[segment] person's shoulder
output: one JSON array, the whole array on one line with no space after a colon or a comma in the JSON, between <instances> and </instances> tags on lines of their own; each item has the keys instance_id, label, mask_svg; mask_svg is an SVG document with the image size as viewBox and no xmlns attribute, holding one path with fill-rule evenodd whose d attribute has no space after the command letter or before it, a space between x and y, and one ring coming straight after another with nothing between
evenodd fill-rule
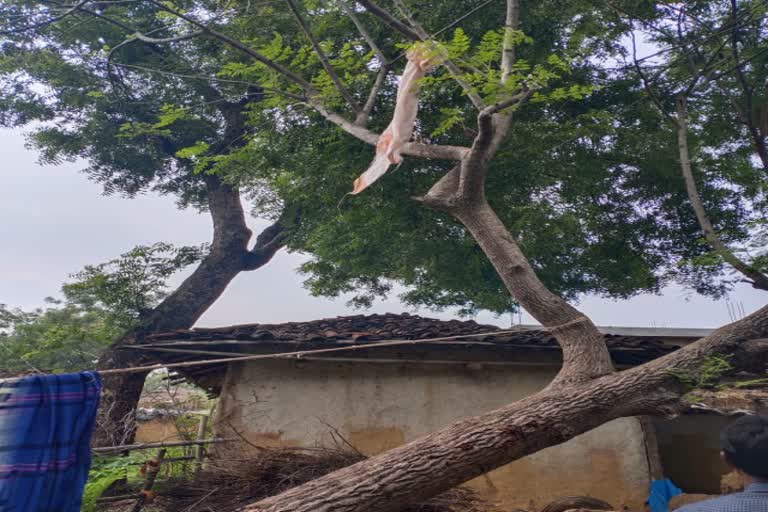
<instances>
[{"instance_id":1,"label":"person's shoulder","mask_svg":"<svg viewBox=\"0 0 768 512\"><path fill-rule=\"evenodd\" d=\"M674 512L725 512L728 510L727 506L739 500L739 493L736 494L726 495L688 504L674 510Z\"/></svg>"}]
</instances>

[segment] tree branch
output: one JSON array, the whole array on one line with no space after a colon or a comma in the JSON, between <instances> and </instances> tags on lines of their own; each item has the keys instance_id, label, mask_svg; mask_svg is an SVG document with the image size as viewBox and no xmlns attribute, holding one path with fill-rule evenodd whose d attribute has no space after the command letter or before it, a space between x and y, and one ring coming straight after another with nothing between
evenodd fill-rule
<instances>
[{"instance_id":1,"label":"tree branch","mask_svg":"<svg viewBox=\"0 0 768 512\"><path fill-rule=\"evenodd\" d=\"M483 109L478 116L478 132L473 141L472 147L464 160L435 184L426 195L417 199L431 207L449 211L473 200L485 202L484 188L488 162L498 149L507 135L511 125L512 113L501 113L506 109L516 104L521 104L531 96L533 91L525 87L507 99ZM511 32L518 29L520 19L519 0L507 0L507 11L505 25L505 34L502 50L502 83L506 83L516 56Z\"/></svg>"},{"instance_id":2,"label":"tree branch","mask_svg":"<svg viewBox=\"0 0 768 512\"><path fill-rule=\"evenodd\" d=\"M718 80L736 70L737 79L747 100L747 105L746 109L731 95L724 92L736 111L741 121L749 132L755 151L760 159L764 169L768 171L768 146L765 139L766 135L757 128L750 113L753 95L753 90L749 85L743 72L743 66L768 50L761 51L748 58L741 60L739 56L737 32L742 24L737 21L740 16L736 3L732 1L732 13L731 20L716 30L708 30L712 34L706 38L710 40L722 34L727 36L723 41L721 45L709 58L707 63L698 71L693 63L690 70L694 75L686 89L681 93L686 97L690 96L700 85L699 81L703 78L702 87L708 83ZM656 106L663 117L676 126L676 117L667 112L642 69L639 63L642 59L637 59L635 36L634 32L630 32L632 44L633 64L649 97ZM736 63L723 71L717 72L717 60L720 50L730 42L732 47ZM680 49L687 52L688 43L683 40L680 34L681 42L667 50ZM697 20L699 24L703 26L701 22ZM679 10L681 16L683 11Z\"/></svg>"},{"instance_id":3,"label":"tree branch","mask_svg":"<svg viewBox=\"0 0 768 512\"><path fill-rule=\"evenodd\" d=\"M377 73L377 75L373 85L370 91L366 102L362 109L356 117L354 124L358 126L365 126L367 123L374 108L379 94L384 85L390 69L390 64L386 63L382 63L381 67Z\"/></svg>"},{"instance_id":4,"label":"tree branch","mask_svg":"<svg viewBox=\"0 0 768 512\"><path fill-rule=\"evenodd\" d=\"M693 175L687 137L688 133L687 110L687 102L685 96L680 95L676 99L676 126L681 169L685 182L687 192L699 224L706 239L715 251L730 265L745 276L750 279L753 287L768 291L768 276L752 268L737 256L723 243L711 222L707 214L698 191L696 183Z\"/></svg>"},{"instance_id":5,"label":"tree branch","mask_svg":"<svg viewBox=\"0 0 768 512\"><path fill-rule=\"evenodd\" d=\"M149 2L155 5L159 8L185 21L198 28L205 33L229 45L279 73L292 81L304 89L307 94L311 96L319 95L319 91L310 83L300 76L268 58L239 41L213 29L206 25L176 10L157 0L149 0Z\"/></svg>"},{"instance_id":6,"label":"tree branch","mask_svg":"<svg viewBox=\"0 0 768 512\"><path fill-rule=\"evenodd\" d=\"M320 62L339 92L355 113L361 112L360 108L355 100L336 73L326 55L313 35L302 16L297 7L294 0L285 0L297 21L302 31L306 36L318 57Z\"/></svg>"},{"instance_id":7,"label":"tree branch","mask_svg":"<svg viewBox=\"0 0 768 512\"><path fill-rule=\"evenodd\" d=\"M391 63L378 45L375 40L366 27L355 13L353 8L348 4L347 0L338 0L341 7L355 25L359 32L376 56L380 63L380 67L373 85L370 91L366 102L361 111L356 118L354 124L360 126L365 126L369 119L379 94L385 83L385 79L391 68Z\"/></svg>"},{"instance_id":8,"label":"tree branch","mask_svg":"<svg viewBox=\"0 0 768 512\"><path fill-rule=\"evenodd\" d=\"M410 27L398 20L387 11L376 4L371 0L357 0L358 3L365 7L369 12L377 17L387 25L409 38L409 39L417 41L421 40L420 35Z\"/></svg>"},{"instance_id":9,"label":"tree branch","mask_svg":"<svg viewBox=\"0 0 768 512\"><path fill-rule=\"evenodd\" d=\"M739 26L736 22L739 16L738 11L738 5L736 0L731 0L732 16L732 20L733 20L730 32L730 37L733 54L736 62L740 62L740 53L738 45L738 30ZM747 111L752 111L752 103L753 89L749 84L744 74L742 67L739 64L736 68L736 73L739 81L746 95L747 105Z\"/></svg>"},{"instance_id":10,"label":"tree branch","mask_svg":"<svg viewBox=\"0 0 768 512\"><path fill-rule=\"evenodd\" d=\"M263 86L256 83L243 80L236 80L205 76L188 73L179 73L167 71L161 69L151 68L143 66L128 64L115 63L113 65L124 68L144 71L161 75L202 81L207 82L237 84L247 86L256 86L265 91L277 94L302 102L306 102L306 97L301 96L278 89Z\"/></svg>"},{"instance_id":11,"label":"tree branch","mask_svg":"<svg viewBox=\"0 0 768 512\"><path fill-rule=\"evenodd\" d=\"M454 80L458 83L477 110L482 110L485 106L484 102L471 85L464 80L461 76L461 71L454 62L447 58L441 63L449 72ZM421 41L430 41L432 38L415 18L402 1L403 0L393 0L395 4L401 11L415 31Z\"/></svg>"},{"instance_id":12,"label":"tree branch","mask_svg":"<svg viewBox=\"0 0 768 512\"><path fill-rule=\"evenodd\" d=\"M82 12L103 20L107 22L125 30L130 33L131 32L136 32L127 25L119 21L92 10L81 7L77 9Z\"/></svg>"},{"instance_id":13,"label":"tree branch","mask_svg":"<svg viewBox=\"0 0 768 512\"><path fill-rule=\"evenodd\" d=\"M693 63L690 68L693 77L687 87L675 94L675 116L667 113L656 93L643 72L636 55L636 45L634 32L631 33L633 61L644 88L661 115L668 120L675 130L677 138L680 166L688 196L700 227L707 241L714 251L736 270L746 277L754 288L768 290L768 276L753 268L741 259L724 244L711 222L702 201L693 175L688 143L688 110L687 105L688 97L699 86L699 82L703 77L704 81L702 85L714 80L715 63L722 45L710 56L706 64L699 69ZM682 42L684 38L681 31L681 23L678 19L678 38ZM736 108L743 119L742 108ZM686 45L681 45L682 49L687 52ZM740 107L735 101L734 107Z\"/></svg>"},{"instance_id":14,"label":"tree branch","mask_svg":"<svg viewBox=\"0 0 768 512\"><path fill-rule=\"evenodd\" d=\"M354 11L353 7L348 4L347 0L338 0L341 7L356 27L363 38L382 64L382 66L391 64L389 60L378 45L368 29L359 18Z\"/></svg>"},{"instance_id":15,"label":"tree branch","mask_svg":"<svg viewBox=\"0 0 768 512\"><path fill-rule=\"evenodd\" d=\"M24 32L49 25L61 20L74 13L91 0L80 0L79 2L60 15L55 16L47 20L15 29L0 32L0 35L6 35Z\"/></svg>"},{"instance_id":16,"label":"tree branch","mask_svg":"<svg viewBox=\"0 0 768 512\"><path fill-rule=\"evenodd\" d=\"M197 31L192 33L184 35L174 37L162 38L153 38L149 37L137 32L133 36L134 39L147 43L154 44L167 44L192 39L201 36L206 33L202 31Z\"/></svg>"},{"instance_id":17,"label":"tree branch","mask_svg":"<svg viewBox=\"0 0 768 512\"><path fill-rule=\"evenodd\" d=\"M462 162L457 187L457 196L462 201L466 201L476 198L483 201L485 196L484 190L487 171L487 164L496 152L508 134L512 121L512 112L502 112L512 106L525 102L534 92L524 86L521 90L502 101L483 109L478 116L478 132L473 142L472 148L466 159ZM504 39L502 45L502 72L501 81L502 85L506 84L516 58L513 37L513 31L518 30L520 19L519 0L507 0L507 8Z\"/></svg>"},{"instance_id":18,"label":"tree branch","mask_svg":"<svg viewBox=\"0 0 768 512\"><path fill-rule=\"evenodd\" d=\"M304 89L308 96L307 103L329 121L335 124L351 135L369 144L374 145L378 142L379 135L349 121L340 115L330 111L324 107L317 97L319 93L315 87L299 76L279 64L274 62L240 42L205 25L175 10L156 0L148 0L153 4L199 28L203 32L231 46L289 78ZM407 155L423 158L456 160L462 158L468 149L463 147L408 143L402 152Z\"/></svg>"},{"instance_id":19,"label":"tree branch","mask_svg":"<svg viewBox=\"0 0 768 512\"><path fill-rule=\"evenodd\" d=\"M733 52L736 63L734 67L738 81L744 93L745 99L745 108L741 109L746 113L742 117L753 141L753 144L765 170L768 171L768 147L765 140L766 135L759 130L755 123L753 118L754 106L754 88L750 86L744 73L743 66L740 62L740 54L738 44L738 30L739 26L736 22L739 15L738 10L738 5L736 0L731 0L732 15L733 21L730 31L730 39Z\"/></svg>"},{"instance_id":20,"label":"tree branch","mask_svg":"<svg viewBox=\"0 0 768 512\"><path fill-rule=\"evenodd\" d=\"M657 108L662 116L674 125L676 122L675 118L668 113L664 107L643 70L637 57L637 52L636 37L633 29L630 26L630 35L632 50L633 65L641 80L644 89L653 103Z\"/></svg>"},{"instance_id":21,"label":"tree branch","mask_svg":"<svg viewBox=\"0 0 768 512\"><path fill-rule=\"evenodd\" d=\"M720 51L724 48L727 43L727 39L722 42L720 47L711 54L706 63L697 70L693 65L690 72L693 76L688 86L683 93L684 97L688 97L699 87L699 81L703 79L701 87L705 86L717 77L716 71L718 62L717 61L720 55Z\"/></svg>"},{"instance_id":22,"label":"tree branch","mask_svg":"<svg viewBox=\"0 0 768 512\"><path fill-rule=\"evenodd\" d=\"M558 386L602 376L613 371L613 366L603 338L592 322L584 315L546 287L538 277L517 243L485 199L484 186L488 163L502 141L511 117L496 115L499 111L525 99L532 93L526 89L509 99L485 108L478 117L479 132L467 157L436 183L424 197L417 199L427 206L449 212L464 225L481 247L515 300L555 335L563 351L563 366L552 386ZM495 123L504 124L495 130Z\"/></svg>"},{"instance_id":23,"label":"tree branch","mask_svg":"<svg viewBox=\"0 0 768 512\"><path fill-rule=\"evenodd\" d=\"M721 91L729 100L741 121L745 126L750 134L755 151L760 159L763 166L764 170L768 172L768 147L765 142L765 137L768 136L768 105L764 107L763 114L765 118L765 124L766 128L757 129L754 125L752 118L744 109L742 105L730 94L721 87Z\"/></svg>"},{"instance_id":24,"label":"tree branch","mask_svg":"<svg viewBox=\"0 0 768 512\"><path fill-rule=\"evenodd\" d=\"M513 34L516 29L518 31L520 14L519 0L507 0L506 5L506 15L504 36L502 53L501 72L501 80L502 84L506 83L511 72L511 69L516 59L516 49L513 40Z\"/></svg>"},{"instance_id":25,"label":"tree branch","mask_svg":"<svg viewBox=\"0 0 768 512\"><path fill-rule=\"evenodd\" d=\"M506 116L495 116L500 112L517 104L521 104L531 96L533 91L529 89L525 89L503 101L490 106L483 109L478 116L478 133L474 140L470 151L462 163L457 191L457 195L463 201L476 200L484 200L485 179L487 172L487 165L508 131L510 119Z\"/></svg>"},{"instance_id":26,"label":"tree branch","mask_svg":"<svg viewBox=\"0 0 768 512\"><path fill-rule=\"evenodd\" d=\"M468 152L469 148L459 146L424 144L411 142L404 146L402 153L409 156L430 159L461 160ZM378 134L347 120L341 116L324 108L319 102L314 102L310 104L324 117L329 121L335 124L347 133L357 138L362 141L375 146L380 138Z\"/></svg>"},{"instance_id":27,"label":"tree branch","mask_svg":"<svg viewBox=\"0 0 768 512\"><path fill-rule=\"evenodd\" d=\"M254 247L244 255L244 270L247 271L257 269L269 262L279 250L285 246L285 242L287 238L287 229L282 218L263 230L258 236Z\"/></svg>"}]
</instances>

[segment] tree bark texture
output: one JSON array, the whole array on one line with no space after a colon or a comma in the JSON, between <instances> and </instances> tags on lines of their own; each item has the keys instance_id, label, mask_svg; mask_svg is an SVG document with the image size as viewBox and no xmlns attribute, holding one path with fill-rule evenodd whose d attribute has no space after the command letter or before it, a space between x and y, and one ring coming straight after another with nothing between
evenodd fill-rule
<instances>
[{"instance_id":1,"label":"tree bark texture","mask_svg":"<svg viewBox=\"0 0 768 512\"><path fill-rule=\"evenodd\" d=\"M598 377L613 372L613 364L602 336L589 318L548 289L540 280L516 242L491 207L484 201L477 205L458 209L454 213L476 240L517 302L555 335L563 350L563 366L553 385Z\"/></svg>"},{"instance_id":2,"label":"tree bark texture","mask_svg":"<svg viewBox=\"0 0 768 512\"><path fill-rule=\"evenodd\" d=\"M238 190L221 182L218 178L210 176L206 178L209 209L213 222L214 235L209 254L203 259L195 270L183 283L144 318L139 326L116 341L105 353L98 365L101 370L137 366L147 362L146 356L138 351L120 349L125 346L140 343L147 334L159 331L190 328L211 305L219 298L233 278L243 271L257 269L266 264L283 245L284 226L279 222L269 227L259 236L253 249L249 250L248 245L252 233L246 224ZM96 431L93 442L95 446L114 446L132 442L135 432L134 413L143 388L146 373L125 373L105 376Z\"/></svg>"}]
</instances>

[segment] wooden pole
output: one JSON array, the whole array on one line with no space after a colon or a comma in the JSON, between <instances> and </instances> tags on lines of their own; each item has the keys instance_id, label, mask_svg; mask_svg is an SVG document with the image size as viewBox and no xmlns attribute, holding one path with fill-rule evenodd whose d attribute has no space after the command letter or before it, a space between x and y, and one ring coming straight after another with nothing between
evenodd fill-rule
<instances>
[{"instance_id":1,"label":"wooden pole","mask_svg":"<svg viewBox=\"0 0 768 512\"><path fill-rule=\"evenodd\" d=\"M140 512L144 505L152 502L154 495L152 491L156 478L167 450L163 448L159 450L157 458L148 462L148 468L146 474L144 485L134 505L131 509L131 512Z\"/></svg>"},{"instance_id":2,"label":"wooden pole","mask_svg":"<svg viewBox=\"0 0 768 512\"><path fill-rule=\"evenodd\" d=\"M645 448L648 465L649 476L651 480L655 480L662 479L664 474L655 426L654 425L651 417L647 416L642 416L637 418L643 434Z\"/></svg>"},{"instance_id":3,"label":"wooden pole","mask_svg":"<svg viewBox=\"0 0 768 512\"><path fill-rule=\"evenodd\" d=\"M203 460L205 456L206 450L203 444L198 444L195 449L194 477L197 478L202 468ZM206 414L201 414L199 422L197 440L201 441L205 439L207 425L209 416Z\"/></svg>"}]
</instances>

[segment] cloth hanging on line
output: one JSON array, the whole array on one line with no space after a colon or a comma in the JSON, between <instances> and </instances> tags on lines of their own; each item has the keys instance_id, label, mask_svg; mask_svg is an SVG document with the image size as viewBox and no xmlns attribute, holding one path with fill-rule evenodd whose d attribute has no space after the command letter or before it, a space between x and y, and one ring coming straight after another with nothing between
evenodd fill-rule
<instances>
[{"instance_id":1,"label":"cloth hanging on line","mask_svg":"<svg viewBox=\"0 0 768 512\"><path fill-rule=\"evenodd\" d=\"M90 443L100 396L101 380L97 372L82 372L77 374L37 375L13 379L0 380L0 512L79 512L84 488L91 462Z\"/></svg>"},{"instance_id":2,"label":"cloth hanging on line","mask_svg":"<svg viewBox=\"0 0 768 512\"><path fill-rule=\"evenodd\" d=\"M429 55L424 50L412 49L407 54L408 61L399 83L395 107L392 120L377 141L375 158L367 170L355 180L351 194L355 195L360 193L386 173L391 164L399 164L402 160L401 153L403 146L411 139L418 111L418 94L420 86L419 81L443 59L438 55Z\"/></svg>"}]
</instances>

